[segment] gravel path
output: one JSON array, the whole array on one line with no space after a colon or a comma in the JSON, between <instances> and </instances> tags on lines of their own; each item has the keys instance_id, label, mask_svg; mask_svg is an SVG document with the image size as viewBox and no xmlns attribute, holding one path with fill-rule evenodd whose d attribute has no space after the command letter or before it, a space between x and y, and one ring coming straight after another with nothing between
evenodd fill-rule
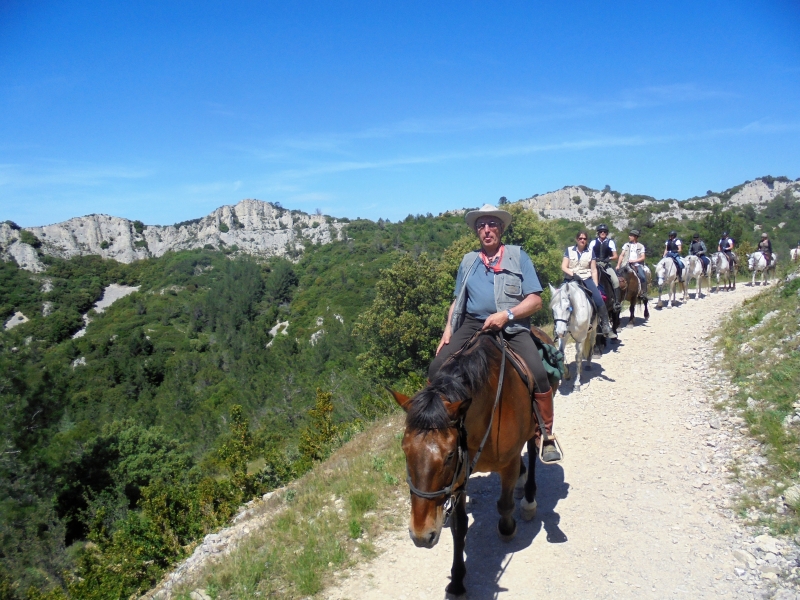
<instances>
[{"instance_id":1,"label":"gravel path","mask_svg":"<svg viewBox=\"0 0 800 600\"><path fill-rule=\"evenodd\" d=\"M764 567L742 568L741 548L755 549L751 535L734 520L729 501L739 488L728 479L727 465L731 454L754 445L739 429L742 422L732 413L719 413L711 406L718 398L711 364L714 353L707 338L723 314L760 290L740 285L735 292L719 294L672 309L652 310L649 322L621 330L620 340L583 375L590 384L577 394L567 381L556 400L556 430L567 455L560 465L537 468L539 516L531 522L518 521L518 534L511 543L502 543L496 536L498 477L477 475L469 483L470 529L467 538L467 598L772 598L775 575ZM444 597L452 558L452 539L447 531L433 550L416 549L403 529L374 542L383 554L340 575L337 586L322 593L328 599L384 598L405 599ZM779 589L777 598L794 598L794 592Z\"/></svg>"}]
</instances>

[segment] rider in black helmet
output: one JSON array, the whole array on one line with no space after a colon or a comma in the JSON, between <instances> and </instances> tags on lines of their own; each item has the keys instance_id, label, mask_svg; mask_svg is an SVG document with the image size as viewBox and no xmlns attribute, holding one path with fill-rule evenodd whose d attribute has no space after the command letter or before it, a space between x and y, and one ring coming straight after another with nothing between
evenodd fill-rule
<instances>
[{"instance_id":1,"label":"rider in black helmet","mask_svg":"<svg viewBox=\"0 0 800 600\"><path fill-rule=\"evenodd\" d=\"M700 238L699 234L695 233L692 238L692 242L689 247L689 256L696 256L700 259L702 266L702 274L705 278L707 274L707 268L710 262L710 260L707 254L707 249L705 243Z\"/></svg>"},{"instance_id":2,"label":"rider in black helmet","mask_svg":"<svg viewBox=\"0 0 800 600\"><path fill-rule=\"evenodd\" d=\"M734 246L734 240L729 236L726 230L722 234L718 244L718 251L723 253L729 261L729 267L732 272L736 263L736 257L733 252Z\"/></svg>"},{"instance_id":3,"label":"rider in black helmet","mask_svg":"<svg viewBox=\"0 0 800 600\"><path fill-rule=\"evenodd\" d=\"M619 281L615 270L609 262L618 258L615 242L609 238L609 227L605 224L601 224L596 227L597 237L589 245L589 250L596 261L597 267L605 272L609 278L614 291L614 310L619 312L621 299L620 294Z\"/></svg>"}]
</instances>

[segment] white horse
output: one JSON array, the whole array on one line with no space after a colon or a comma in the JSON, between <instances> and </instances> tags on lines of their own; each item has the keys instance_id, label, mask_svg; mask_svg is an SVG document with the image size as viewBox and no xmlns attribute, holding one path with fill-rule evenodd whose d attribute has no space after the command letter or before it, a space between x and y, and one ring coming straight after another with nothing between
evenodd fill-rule
<instances>
[{"instance_id":1,"label":"white horse","mask_svg":"<svg viewBox=\"0 0 800 600\"><path fill-rule=\"evenodd\" d=\"M751 284L754 287L756 278L760 273L762 277L762 285L768 285L770 271L774 275L777 259L777 255L773 252L771 261L768 263L763 253L759 251L753 253L748 256L748 268L753 272Z\"/></svg>"},{"instance_id":2,"label":"white horse","mask_svg":"<svg viewBox=\"0 0 800 600\"><path fill-rule=\"evenodd\" d=\"M676 288L677 284L681 285L684 293L683 302L685 303L688 298L688 289L684 279L678 279L678 271L673 259L668 257L663 257L656 266L656 273L659 292L659 296L657 304L657 308L662 307L662 299L661 301L662 289L666 283L668 288L667 308L671 308L676 299ZM686 273L685 268L682 274L685 279Z\"/></svg>"},{"instance_id":3,"label":"white horse","mask_svg":"<svg viewBox=\"0 0 800 600\"><path fill-rule=\"evenodd\" d=\"M581 391L582 366L584 357L590 364L592 359L592 350L595 343L597 328L597 315L592 319L592 307L590 301L577 282L567 282L557 289L550 286L552 298L550 306L554 316L554 334L559 340L560 349L563 353L568 333L576 343L576 360L577 374L574 387L575 391ZM565 370L564 379L571 379L568 363Z\"/></svg>"},{"instance_id":4,"label":"white horse","mask_svg":"<svg viewBox=\"0 0 800 600\"><path fill-rule=\"evenodd\" d=\"M732 270L730 263L726 255L720 251L711 255L711 267L716 274L716 291L720 291L720 278L722 278L725 283L725 290L735 289L735 265Z\"/></svg>"},{"instance_id":5,"label":"white horse","mask_svg":"<svg viewBox=\"0 0 800 600\"><path fill-rule=\"evenodd\" d=\"M703 265L701 259L694 255L690 255L686 261L686 266L684 275L684 279L687 289L691 279L695 279L697 284L695 298L700 299L702 295L702 282L704 278L707 282L709 291L711 287L711 277L710 273L711 265L710 263L706 275L703 275Z\"/></svg>"},{"instance_id":6,"label":"white horse","mask_svg":"<svg viewBox=\"0 0 800 600\"><path fill-rule=\"evenodd\" d=\"M790 251L790 257L792 262L797 262L800 258L800 246L796 248L792 248Z\"/></svg>"}]
</instances>

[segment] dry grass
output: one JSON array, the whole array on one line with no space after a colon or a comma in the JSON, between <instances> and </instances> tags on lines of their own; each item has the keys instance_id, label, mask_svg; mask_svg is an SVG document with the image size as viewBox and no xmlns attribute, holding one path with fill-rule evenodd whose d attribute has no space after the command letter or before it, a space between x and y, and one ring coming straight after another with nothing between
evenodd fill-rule
<instances>
[{"instance_id":1,"label":"dry grass","mask_svg":"<svg viewBox=\"0 0 800 600\"><path fill-rule=\"evenodd\" d=\"M338 450L329 460L316 466L311 472L281 492L270 508L274 515L262 529L253 533L228 556L208 568L189 586L185 586L177 598L188 599L190 590L202 587L214 599L264 598L268 597L297 598L315 594L332 581L336 572L353 564L362 557L371 557L376 553L371 541L385 530L403 525L408 493L405 483L405 460L400 445L404 414L396 413L379 421Z\"/></svg>"},{"instance_id":2,"label":"dry grass","mask_svg":"<svg viewBox=\"0 0 800 600\"><path fill-rule=\"evenodd\" d=\"M800 327L798 323L798 282L785 285L774 285L763 293L747 301L726 320L721 329L718 345L725 355L724 363L736 391L731 401L741 409L752 436L764 444L768 464L759 469L755 475L737 465L734 472L748 490L739 500L740 514L749 520L767 525L776 533L794 533L800 530L800 506L786 508L780 500L783 490L800 483L800 422L787 422L797 413L800 400Z\"/></svg>"}]
</instances>

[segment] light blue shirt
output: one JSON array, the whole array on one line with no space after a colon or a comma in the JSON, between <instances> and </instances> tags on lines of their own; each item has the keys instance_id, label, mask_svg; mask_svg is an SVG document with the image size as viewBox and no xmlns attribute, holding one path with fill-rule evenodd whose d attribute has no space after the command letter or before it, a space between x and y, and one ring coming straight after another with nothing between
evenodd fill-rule
<instances>
[{"instance_id":1,"label":"light blue shirt","mask_svg":"<svg viewBox=\"0 0 800 600\"><path fill-rule=\"evenodd\" d=\"M467 294L466 313L472 317L480 320L484 320L497 311L496 306L494 288L494 282L495 274L493 270L487 268L480 262L466 281ZM530 258L524 250L520 250L520 260L522 284L522 293L526 296L532 293L540 293L542 289L536 270ZM463 273L460 266L456 281L462 281ZM460 291L460 287L457 282L454 294L456 298Z\"/></svg>"}]
</instances>

